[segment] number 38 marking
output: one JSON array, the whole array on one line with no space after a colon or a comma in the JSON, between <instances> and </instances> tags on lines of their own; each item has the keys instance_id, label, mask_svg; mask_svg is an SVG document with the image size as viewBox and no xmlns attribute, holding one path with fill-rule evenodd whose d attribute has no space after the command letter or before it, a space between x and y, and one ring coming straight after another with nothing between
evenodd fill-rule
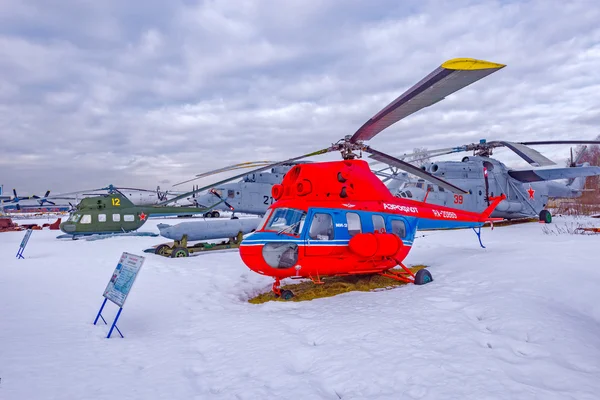
<instances>
[{"instance_id":1,"label":"number 38 marking","mask_svg":"<svg viewBox=\"0 0 600 400\"><path fill-rule=\"evenodd\" d=\"M112 205L115 206L120 206L120 199L118 198L112 198Z\"/></svg>"},{"instance_id":2,"label":"number 38 marking","mask_svg":"<svg viewBox=\"0 0 600 400\"><path fill-rule=\"evenodd\" d=\"M463 204L463 195L454 194L454 204Z\"/></svg>"}]
</instances>

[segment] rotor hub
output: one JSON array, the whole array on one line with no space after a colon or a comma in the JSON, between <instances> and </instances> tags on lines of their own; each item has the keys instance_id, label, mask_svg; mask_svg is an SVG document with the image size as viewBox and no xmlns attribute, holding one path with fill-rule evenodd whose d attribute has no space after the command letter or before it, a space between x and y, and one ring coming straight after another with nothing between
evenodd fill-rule
<instances>
[{"instance_id":1,"label":"rotor hub","mask_svg":"<svg viewBox=\"0 0 600 400\"><path fill-rule=\"evenodd\" d=\"M362 158L362 152L366 147L362 141L358 141L354 142L351 141L351 137L352 136L348 135L330 147L329 151L340 151L341 155L344 160L351 160L359 158Z\"/></svg>"}]
</instances>

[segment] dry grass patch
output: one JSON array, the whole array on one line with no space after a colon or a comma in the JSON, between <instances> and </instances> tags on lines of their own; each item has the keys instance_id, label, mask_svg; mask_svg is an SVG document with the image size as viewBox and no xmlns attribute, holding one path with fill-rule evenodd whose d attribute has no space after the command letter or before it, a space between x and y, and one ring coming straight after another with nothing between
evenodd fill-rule
<instances>
[{"instance_id":1,"label":"dry grass patch","mask_svg":"<svg viewBox=\"0 0 600 400\"><path fill-rule=\"evenodd\" d=\"M294 294L292 301L303 301L334 296L343 293L354 291L370 291L391 289L406 284L393 279L378 275L355 275L335 277L328 277L321 279L325 284L315 284L310 280L295 284L282 286L281 290L291 290ZM276 298L274 294L269 291L248 300L251 304L261 304L270 301L287 301L280 298ZM421 269L428 267L424 265L417 265L409 268L414 274Z\"/></svg>"}]
</instances>

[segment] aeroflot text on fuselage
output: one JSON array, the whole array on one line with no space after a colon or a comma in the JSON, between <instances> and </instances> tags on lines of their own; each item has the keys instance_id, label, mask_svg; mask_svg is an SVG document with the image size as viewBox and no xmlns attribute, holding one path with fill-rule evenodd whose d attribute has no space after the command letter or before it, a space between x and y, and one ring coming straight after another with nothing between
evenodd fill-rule
<instances>
[{"instance_id":1,"label":"aeroflot text on fuselage","mask_svg":"<svg viewBox=\"0 0 600 400\"><path fill-rule=\"evenodd\" d=\"M384 203L383 206L385 210L391 210L417 214L418 212L418 208L416 207L410 207L401 205Z\"/></svg>"}]
</instances>

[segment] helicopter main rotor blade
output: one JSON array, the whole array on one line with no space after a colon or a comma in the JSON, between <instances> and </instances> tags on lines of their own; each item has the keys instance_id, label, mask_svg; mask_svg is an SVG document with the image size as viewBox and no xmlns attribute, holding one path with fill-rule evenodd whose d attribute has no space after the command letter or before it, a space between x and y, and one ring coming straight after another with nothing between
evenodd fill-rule
<instances>
[{"instance_id":1,"label":"helicopter main rotor blade","mask_svg":"<svg viewBox=\"0 0 600 400\"><path fill-rule=\"evenodd\" d=\"M366 146L363 151L370 153L372 158L410 173L455 193L460 193L467 194L469 192L429 173L420 168L382 152L375 150L368 146Z\"/></svg>"},{"instance_id":2,"label":"helicopter main rotor blade","mask_svg":"<svg viewBox=\"0 0 600 400\"><path fill-rule=\"evenodd\" d=\"M547 166L556 165L556 163L541 154L537 151L523 144L505 141L500 141L504 146L508 148L531 165L536 166Z\"/></svg>"},{"instance_id":3,"label":"helicopter main rotor blade","mask_svg":"<svg viewBox=\"0 0 600 400\"><path fill-rule=\"evenodd\" d=\"M432 105L442 100L447 96L505 67L505 65L486 61L466 58L458 58L446 61L440 66L415 85L406 91L368 121L351 137L350 142L364 141L371 139L386 128L406 117L424 108Z\"/></svg>"},{"instance_id":4,"label":"helicopter main rotor blade","mask_svg":"<svg viewBox=\"0 0 600 400\"><path fill-rule=\"evenodd\" d=\"M250 174L259 172L281 165L305 158L325 154L338 148L330 147L296 157L266 165L237 175L211 184L194 190L180 195L166 201L156 204L159 205L165 205L188 197L193 194L198 193L203 191L214 187L243 177Z\"/></svg>"},{"instance_id":5,"label":"helicopter main rotor blade","mask_svg":"<svg viewBox=\"0 0 600 400\"><path fill-rule=\"evenodd\" d=\"M596 140L558 140L556 141L537 141L519 142L520 144L525 145L543 145L564 144L595 144L600 145L600 141Z\"/></svg>"},{"instance_id":6,"label":"helicopter main rotor blade","mask_svg":"<svg viewBox=\"0 0 600 400\"><path fill-rule=\"evenodd\" d=\"M230 171L239 169L257 167L263 165L268 165L274 163L274 161L252 161L248 162L240 163L209 171L196 175L194 178L174 184L173 187L199 179L205 177L216 174Z\"/></svg>"},{"instance_id":7,"label":"helicopter main rotor blade","mask_svg":"<svg viewBox=\"0 0 600 400\"><path fill-rule=\"evenodd\" d=\"M566 144L600 144L600 141L590 140L559 140L555 141L532 141L515 143L515 142L502 141L492 142L505 146L514 152L520 157L526 161L531 165L536 166L547 166L556 165L555 162L547 158L535 150L529 147L531 145L543 145Z\"/></svg>"}]
</instances>

